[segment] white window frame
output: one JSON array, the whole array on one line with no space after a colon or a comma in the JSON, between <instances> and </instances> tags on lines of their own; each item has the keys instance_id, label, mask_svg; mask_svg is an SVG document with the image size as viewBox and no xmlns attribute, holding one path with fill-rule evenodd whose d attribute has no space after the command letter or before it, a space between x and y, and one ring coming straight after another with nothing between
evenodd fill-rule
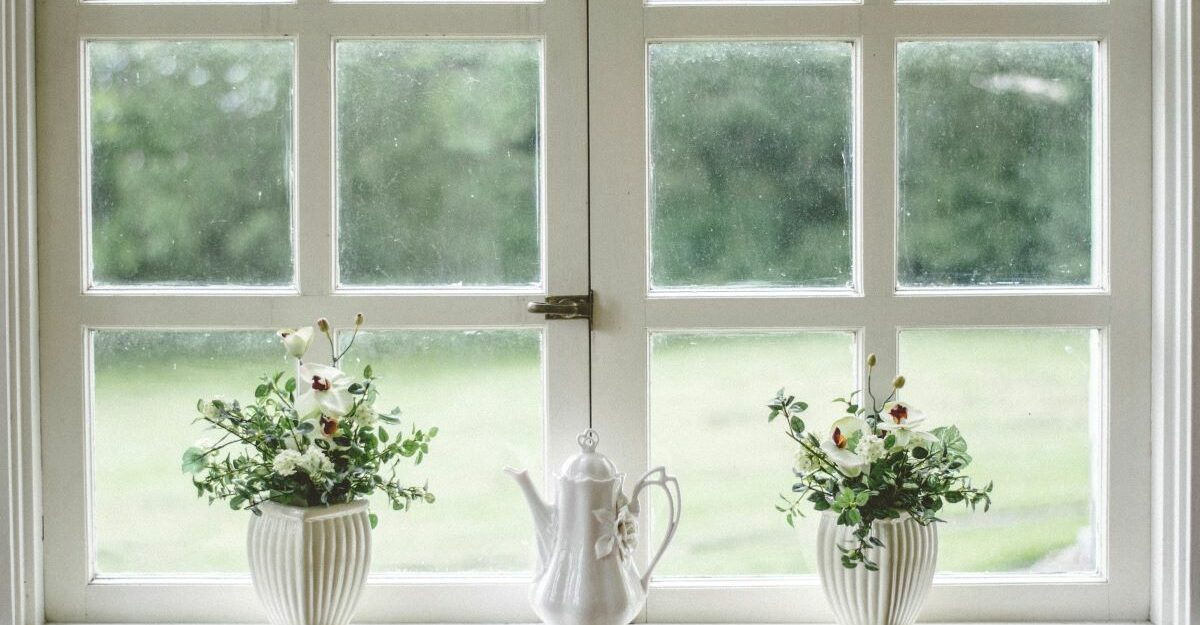
<instances>
[{"instance_id":1,"label":"white window frame","mask_svg":"<svg viewBox=\"0 0 1200 625\"><path fill-rule=\"evenodd\" d=\"M846 330L856 333L860 364L868 351L878 354L882 379L897 374L899 332L910 328L1083 327L1100 329L1105 360L1121 368L1112 375L1100 367L1103 430L1092 480L1107 485L1098 501L1099 575L939 575L921 618L930 621L1146 620L1150 604L1150 466L1127 451L1151 449L1151 262L1152 236L1151 57L1152 5L1141 0L1117 0L1096 4L893 3L889 0L831 4L708 5L612 0L591 3L592 277L600 311L593 340L593 406L595 427L623 442L613 456L619 466L652 466L649 432L649 336L658 331ZM856 47L857 125L854 226L855 284L846 289L655 292L650 287L647 237L648 209L647 46L662 40L850 40ZM1044 288L896 288L896 48L901 40L958 39L1073 40L1098 41L1096 145L1100 175L1096 224L1097 265L1112 267L1090 287ZM815 577L664 578L654 582L647 608L650 621L695 622L772 621L829 622L832 618Z\"/></svg>"},{"instance_id":2,"label":"white window frame","mask_svg":"<svg viewBox=\"0 0 1200 625\"><path fill-rule=\"evenodd\" d=\"M588 335L586 323L551 323L524 310L527 302L549 293L587 293L586 6L572 0L548 0L535 4L334 3L327 0L301 0L279 3L163 4L57 1L36 3L37 95L46 106L39 107L39 217L39 263L41 271L41 368L43 375L81 381L91 379L90 331L97 329L262 329L297 326L321 316L347 320L364 311L372 329L534 328L542 331L543 435L546 472L565 458L588 421ZM294 45L294 168L293 208L296 284L290 287L93 287L90 280L85 48L88 41L118 39L206 39L287 39ZM337 284L334 53L337 40L362 39L537 39L542 45L540 214L543 267L541 286L530 288L361 288ZM44 464L45 515L45 614L50 621L252 622L263 617L246 575L138 576L97 574L93 568L94 539L91 530L90 383L41 389L44 454L62 460ZM418 621L529 620L521 575L465 574L373 574L357 612L359 622ZM514 506L522 505L515 489Z\"/></svg>"},{"instance_id":3,"label":"white window frame","mask_svg":"<svg viewBox=\"0 0 1200 625\"><path fill-rule=\"evenodd\" d=\"M1153 385L1152 526L1149 615L1134 620L1166 625L1185 625L1196 622L1200 595L1200 558L1192 558L1195 508L1193 480L1200 479L1200 464L1192 462L1193 450L1200 447L1200 436L1192 426L1193 398L1200 390L1200 376L1194 376L1200 313L1193 305L1194 283L1200 272L1193 250L1200 224L1194 217L1200 190L1192 181L1200 171L1193 156L1198 141L1193 129L1200 116L1200 109L1193 106L1195 86L1200 82L1193 59L1200 55L1200 42L1193 35L1200 27L1200 12L1193 12L1190 0L1153 0L1154 214L1153 285ZM0 394L4 419L0 420L0 563L0 621L30 625L45 622L41 519L62 512L41 503L41 464L51 465L62 459L41 444L40 424L50 419L38 406L40 335L38 282L36 165L46 157L34 150L34 0L14 0L0 5L0 129L5 139L0 158L0 282ZM597 176L592 199L628 209L622 198L629 188L600 188L611 176ZM792 619L766 618L762 610L742 610L738 622ZM592 60L591 67L630 60L630 48L614 58ZM468 621L501 620L501 616L477 613ZM788 596L781 610L799 604L798 596ZM592 36L612 30L592 22ZM461 589L447 588L442 591L462 600ZM596 131L614 125L593 120ZM629 94L608 94L605 98L620 100ZM171 621L185 618L185 612L173 612ZM956 620L982 620L967 613ZM596 157L608 149L593 144ZM1027 620L1044 621L1050 617L1038 614ZM1071 614L1067 620L1084 620L1083 615ZM598 81L593 90L613 81ZM58 383L56 374L44 383Z\"/></svg>"}]
</instances>

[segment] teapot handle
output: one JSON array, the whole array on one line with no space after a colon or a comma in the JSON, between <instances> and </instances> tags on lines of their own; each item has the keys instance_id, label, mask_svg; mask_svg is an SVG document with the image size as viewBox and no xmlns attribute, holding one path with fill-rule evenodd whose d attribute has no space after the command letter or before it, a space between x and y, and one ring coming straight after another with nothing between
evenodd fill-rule
<instances>
[{"instance_id":1,"label":"teapot handle","mask_svg":"<svg viewBox=\"0 0 1200 625\"><path fill-rule=\"evenodd\" d=\"M659 466L647 472L637 483L630 496L630 506L636 514L639 510L638 497L643 489L652 485L661 487L666 494L669 507L669 522L665 536L640 580L642 588L647 589L651 574L677 530L680 518L681 508L681 495L677 479L673 476L667 474L664 466Z\"/></svg>"}]
</instances>

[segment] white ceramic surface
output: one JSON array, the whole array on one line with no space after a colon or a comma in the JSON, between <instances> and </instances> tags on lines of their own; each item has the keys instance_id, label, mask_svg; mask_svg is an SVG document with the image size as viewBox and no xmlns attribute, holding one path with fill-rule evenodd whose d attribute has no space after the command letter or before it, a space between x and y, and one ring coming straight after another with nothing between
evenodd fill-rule
<instances>
[{"instance_id":1,"label":"white ceramic surface","mask_svg":"<svg viewBox=\"0 0 1200 625\"><path fill-rule=\"evenodd\" d=\"M346 625L353 615L370 567L371 537L366 500L332 506L306 508L280 505L268 502L261 505L262 516L251 516L247 541L250 569L254 587L272 625Z\"/></svg>"},{"instance_id":2,"label":"white ceramic surface","mask_svg":"<svg viewBox=\"0 0 1200 625\"><path fill-rule=\"evenodd\" d=\"M869 557L879 565L879 571L868 571L861 565L853 569L843 568L838 544L848 546L853 544L852 528L837 525L835 516L826 512L821 518L817 541L818 571L823 589L839 625L910 625L915 622L931 586L936 567L938 543L936 524L922 526L908 517L892 521L876 521L871 533L883 542L886 547L869 549Z\"/></svg>"},{"instance_id":3,"label":"white ceramic surface","mask_svg":"<svg viewBox=\"0 0 1200 625\"><path fill-rule=\"evenodd\" d=\"M579 437L582 452L568 460L556 476L557 496L555 504L543 502L526 471L508 469L521 486L533 515L538 549L538 561L529 597L534 611L546 625L627 625L640 611L645 603L650 575L676 531L679 522L680 498L677 480L660 467L647 472L635 485L627 499L622 491L624 473L618 473L608 458L594 451L599 440L594 431L589 430ZM649 486L658 486L666 492L669 509L669 520L665 537L644 573L638 572L634 559L639 530L639 494Z\"/></svg>"}]
</instances>

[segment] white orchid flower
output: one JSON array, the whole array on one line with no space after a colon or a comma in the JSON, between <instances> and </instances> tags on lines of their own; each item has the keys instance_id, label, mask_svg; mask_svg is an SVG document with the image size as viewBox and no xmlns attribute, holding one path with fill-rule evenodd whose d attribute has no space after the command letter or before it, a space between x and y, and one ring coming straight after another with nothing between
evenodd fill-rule
<instances>
[{"instance_id":1,"label":"white orchid flower","mask_svg":"<svg viewBox=\"0 0 1200 625\"><path fill-rule=\"evenodd\" d=\"M852 416L842 418L834 422L830 436L821 443L821 449L832 462L848 477L854 477L861 474L864 468L869 464L867 460L849 448L849 437L855 433L863 430L865 426L861 419Z\"/></svg>"},{"instance_id":2,"label":"white orchid flower","mask_svg":"<svg viewBox=\"0 0 1200 625\"><path fill-rule=\"evenodd\" d=\"M905 446L910 449L917 448L921 448L927 451L931 451L939 439L931 433L922 431L912 431L909 438Z\"/></svg>"},{"instance_id":3,"label":"white orchid flower","mask_svg":"<svg viewBox=\"0 0 1200 625\"><path fill-rule=\"evenodd\" d=\"M925 420L925 416L922 412L903 402L892 402L885 405L879 414L880 422L878 426L880 430L891 432L896 438L896 444L901 447L908 447L913 441L917 426Z\"/></svg>"},{"instance_id":4,"label":"white orchid flower","mask_svg":"<svg viewBox=\"0 0 1200 625\"><path fill-rule=\"evenodd\" d=\"M323 430L328 431L325 421L334 423L333 431L336 431L336 421L350 412L353 407L354 399L348 390L351 383L350 378L337 368L317 364L305 364L299 367L295 408L301 421L319 416L324 417L322 421Z\"/></svg>"},{"instance_id":5,"label":"white orchid flower","mask_svg":"<svg viewBox=\"0 0 1200 625\"><path fill-rule=\"evenodd\" d=\"M277 334L281 339L286 350L290 356L299 360L303 358L310 346L313 338L314 332L313 328L310 326L298 329L285 329L279 330Z\"/></svg>"}]
</instances>

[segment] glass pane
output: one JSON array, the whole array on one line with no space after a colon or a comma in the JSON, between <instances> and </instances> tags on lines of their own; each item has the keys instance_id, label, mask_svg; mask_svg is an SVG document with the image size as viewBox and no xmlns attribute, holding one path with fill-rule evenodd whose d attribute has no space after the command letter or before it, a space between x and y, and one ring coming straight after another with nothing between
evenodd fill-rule
<instances>
[{"instance_id":1,"label":"glass pane","mask_svg":"<svg viewBox=\"0 0 1200 625\"><path fill-rule=\"evenodd\" d=\"M96 285L280 285L292 283L291 173L293 44L286 41L195 41L95 41L88 43L92 283Z\"/></svg>"},{"instance_id":2,"label":"glass pane","mask_svg":"<svg viewBox=\"0 0 1200 625\"><path fill-rule=\"evenodd\" d=\"M697 42L652 44L649 51L650 135L651 284L654 289L795 287L846 287L852 283L851 241L853 130L853 46L848 42Z\"/></svg>"},{"instance_id":3,"label":"glass pane","mask_svg":"<svg viewBox=\"0 0 1200 625\"><path fill-rule=\"evenodd\" d=\"M955 41L900 43L898 52L899 246L899 282L906 286L1005 286L1090 285L1100 278L1095 274L1093 148L1093 79L1097 44L1090 42Z\"/></svg>"},{"instance_id":4,"label":"glass pane","mask_svg":"<svg viewBox=\"0 0 1200 625\"><path fill-rule=\"evenodd\" d=\"M901 367L908 380L902 396L927 413L931 426L956 424L967 440L974 460L968 472L977 483L996 482L992 511L970 513L962 506L953 506L939 514L949 522L940 526L939 571L1025 573L1090 572L1096 570L1095 489L1092 479L1095 456L1094 441L1100 441L1099 368L1098 332L1086 329L990 330L908 330L900 334ZM1013 444L1014 436L1037 444Z\"/></svg>"},{"instance_id":5,"label":"glass pane","mask_svg":"<svg viewBox=\"0 0 1200 625\"><path fill-rule=\"evenodd\" d=\"M651 5L744 5L748 6L777 5L829 4L862 4L864 0L646 0L646 4Z\"/></svg>"},{"instance_id":6,"label":"glass pane","mask_svg":"<svg viewBox=\"0 0 1200 625\"><path fill-rule=\"evenodd\" d=\"M650 424L652 465L665 465L683 484L686 518L656 571L656 576L758 575L814 573L813 547L819 515L811 514L791 529L773 508L782 492L789 494L794 479L791 470L795 446L778 424L767 424L765 404L781 386L811 399L814 407L852 391L855 383L854 336L847 332L781 333L656 333L651 337ZM655 519L665 519L665 508L655 506ZM838 412L832 407L828 411L830 423ZM663 531L656 520L655 536Z\"/></svg>"},{"instance_id":7,"label":"glass pane","mask_svg":"<svg viewBox=\"0 0 1200 625\"><path fill-rule=\"evenodd\" d=\"M346 366L351 369L370 363L379 379L380 397L401 407L404 421L421 427L436 426L440 429L424 462L412 472L415 480L428 479L438 501L405 513L390 513L381 501L373 505L380 511L372 564L376 572L524 572L532 567L533 539L528 512L511 478L501 471L506 466L527 468L533 476L543 474L543 435L541 355L540 330L425 330L374 332L360 335Z\"/></svg>"},{"instance_id":8,"label":"glass pane","mask_svg":"<svg viewBox=\"0 0 1200 625\"><path fill-rule=\"evenodd\" d=\"M294 3L298 0L81 0L87 4L281 4Z\"/></svg>"},{"instance_id":9,"label":"glass pane","mask_svg":"<svg viewBox=\"0 0 1200 625\"><path fill-rule=\"evenodd\" d=\"M252 397L259 375L286 370L290 366L274 332L211 332L106 330L93 332L94 384L92 428L93 446L93 526L95 534L95 567L99 574L194 572L246 572L245 536L248 513L236 512L221 504L208 505L197 497L189 478L179 470L182 451L211 433L193 422L198 398L221 396L231 399Z\"/></svg>"},{"instance_id":10,"label":"glass pane","mask_svg":"<svg viewBox=\"0 0 1200 625\"><path fill-rule=\"evenodd\" d=\"M539 144L540 45L537 41L368 40L337 43L337 137L340 277L343 284L454 287L532 286L541 284L539 194Z\"/></svg>"},{"instance_id":11,"label":"glass pane","mask_svg":"<svg viewBox=\"0 0 1200 625\"><path fill-rule=\"evenodd\" d=\"M537 330L455 331L377 332L362 335L344 366L353 371L370 362L380 380L381 404L403 408L402 422L440 428L427 459L419 466L405 465L405 483L428 483L439 499L433 506L420 505L407 513L392 512L382 499L371 502L381 521L375 532L374 571L495 572L528 570L532 546L527 511L501 467L512 465L542 472L540 334ZM273 332L189 332L99 331L94 333L95 373L94 441L96 566L100 574L245 572L246 564L244 539L248 515L197 498L188 478L179 470L182 451L210 432L192 422L197 398L217 396L245 401L251 398L259 376L291 368ZM503 418L503 427L488 427L486 418ZM487 411L489 406L503 406L502 415Z\"/></svg>"},{"instance_id":12,"label":"glass pane","mask_svg":"<svg viewBox=\"0 0 1200 625\"><path fill-rule=\"evenodd\" d=\"M1059 4L1103 4L1108 0L894 0L898 4L937 4L980 5L1025 4L1044 4L1048 5Z\"/></svg>"}]
</instances>

